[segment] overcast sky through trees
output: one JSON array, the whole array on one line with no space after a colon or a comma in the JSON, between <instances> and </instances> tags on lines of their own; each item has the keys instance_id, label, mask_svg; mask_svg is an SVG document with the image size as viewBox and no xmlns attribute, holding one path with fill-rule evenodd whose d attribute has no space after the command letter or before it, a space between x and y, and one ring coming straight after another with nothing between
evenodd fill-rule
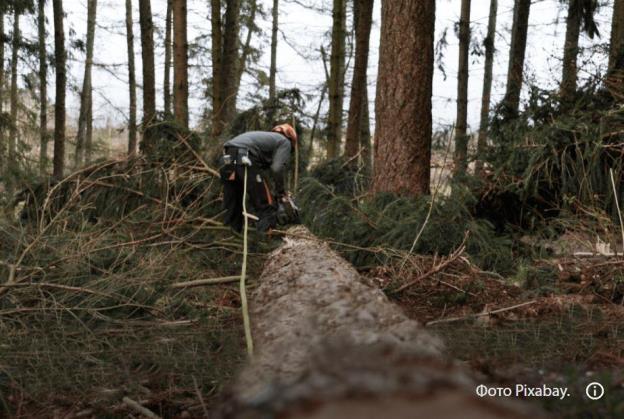
<instances>
[{"instance_id":1,"label":"overcast sky through trees","mask_svg":"<svg viewBox=\"0 0 624 419\"><path fill-rule=\"evenodd\" d=\"M323 43L329 51L329 31L331 27L330 0L307 0L307 3L323 7L328 11L319 13L283 0L280 6L280 32L277 65L277 84L280 89L298 87L305 93L313 95L307 106L310 110L316 106L324 73L318 50ZM127 114L127 66L123 0L101 0L98 6L98 17L96 33L93 82L94 90L94 122L97 126L122 124ZM526 63L526 78L535 81L542 87L555 87L555 81L559 80L564 36L566 10L558 0L539 0L532 4ZM443 65L446 75L436 67L433 90L433 119L436 127L452 124L455 118L456 77L457 65L457 38L453 27L459 19L460 0L437 0L436 43L446 29L448 45L444 52ZM499 4L493 91L492 99L496 103L501 99L504 92L513 4L513 0L501 0ZM205 87L200 80L211 75L209 52L205 51L190 59L190 111L191 125L195 124L209 102L205 97ZM475 130L478 126L483 73L483 56L472 55L470 61L468 128ZM210 12L207 0L188 0L189 41L193 42L200 36L205 37L203 44L209 45L210 24L208 18ZM154 15L157 70L158 108L162 110L163 54L164 21L166 0L151 0ZM84 53L73 50L68 61L70 67L69 80L73 93L68 99L68 123L75 125L77 118L79 101L76 86L80 85L83 72ZM66 33L72 32L70 39L84 39L86 27L86 0L64 0L64 6L67 14ZM373 107L378 56L381 2L377 0L375 6L369 66L369 95ZM270 60L270 0L258 0L266 12L266 17L257 21L264 33L254 39L254 45L263 51L260 66L268 71ZM473 32L472 37L481 44L485 35L490 0L473 0L471 19ZM582 34L581 48L593 43L608 43L612 6L601 7L596 19L602 36L592 41ZM598 67L606 67L607 53L591 57L583 51L579 55L579 78L584 79ZM245 107L249 102L244 99L247 94L256 93L253 80L246 76L241 87L239 107ZM135 10L135 52L137 56L137 75L141 75L138 10ZM35 18L23 23L25 36L36 39ZM48 48L52 50L51 2L48 2ZM345 113L348 108L348 97L345 101ZM47 92L55 91L52 84ZM108 64L106 69L98 64ZM348 60L351 67L354 60Z\"/></svg>"}]
</instances>

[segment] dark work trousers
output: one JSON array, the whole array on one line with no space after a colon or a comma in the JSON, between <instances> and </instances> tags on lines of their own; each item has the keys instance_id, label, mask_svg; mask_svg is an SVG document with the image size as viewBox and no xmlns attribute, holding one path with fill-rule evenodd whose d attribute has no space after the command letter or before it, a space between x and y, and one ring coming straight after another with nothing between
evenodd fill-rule
<instances>
[{"instance_id":1,"label":"dark work trousers","mask_svg":"<svg viewBox=\"0 0 624 419\"><path fill-rule=\"evenodd\" d=\"M260 219L256 223L256 227L258 231L263 232L275 227L277 222L277 207L275 203L266 181L256 166L248 166L247 179L247 194L248 198L247 211ZM238 232L242 231L244 221L243 214L243 198L244 174L245 166L233 164L223 166L220 170L220 174L224 189L224 209L226 210L224 223L233 229Z\"/></svg>"}]
</instances>

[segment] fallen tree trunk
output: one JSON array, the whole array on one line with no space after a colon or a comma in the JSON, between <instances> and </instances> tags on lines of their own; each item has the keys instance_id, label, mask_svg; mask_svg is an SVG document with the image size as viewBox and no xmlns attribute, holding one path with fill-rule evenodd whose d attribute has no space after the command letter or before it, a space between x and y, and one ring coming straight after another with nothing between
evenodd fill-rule
<instances>
[{"instance_id":1,"label":"fallen tree trunk","mask_svg":"<svg viewBox=\"0 0 624 419\"><path fill-rule=\"evenodd\" d=\"M529 409L523 404L481 399L475 395L476 385L464 370L444 357L442 342L429 333L417 322L409 319L378 289L367 285L351 265L304 229L300 227L289 231L293 234L270 256L251 300L250 311L255 349L254 356L232 390L223 416L251 418L279 417L324 418L411 418L418 417L455 418L517 418L529 416Z\"/></svg>"}]
</instances>

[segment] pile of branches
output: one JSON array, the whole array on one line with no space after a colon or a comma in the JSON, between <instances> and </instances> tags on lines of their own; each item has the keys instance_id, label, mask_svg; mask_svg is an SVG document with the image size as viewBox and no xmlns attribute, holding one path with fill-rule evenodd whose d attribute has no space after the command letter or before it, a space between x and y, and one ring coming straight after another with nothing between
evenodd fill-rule
<instances>
[{"instance_id":1,"label":"pile of branches","mask_svg":"<svg viewBox=\"0 0 624 419\"><path fill-rule=\"evenodd\" d=\"M141 158L96 163L58 182L34 185L22 192L14 221L0 221L0 278L0 310L0 416L37 416L53 405L70 412L87 411L96 416L125 414L140 405L162 416L175 416L187 411L194 417L202 415L209 401L204 398L216 393L242 359L244 342L239 319L237 284L228 284L240 274L242 241L218 221L221 206L219 180L195 153L163 164ZM249 260L251 274L262 265L261 249L250 249L257 252ZM192 287L205 278L218 285Z\"/></svg>"}]
</instances>

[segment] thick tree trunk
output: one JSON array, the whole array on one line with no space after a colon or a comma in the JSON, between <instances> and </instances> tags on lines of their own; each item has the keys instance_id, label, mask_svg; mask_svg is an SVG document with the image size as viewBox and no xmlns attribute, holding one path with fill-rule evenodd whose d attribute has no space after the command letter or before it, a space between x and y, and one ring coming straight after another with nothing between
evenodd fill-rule
<instances>
[{"instance_id":1,"label":"thick tree trunk","mask_svg":"<svg viewBox=\"0 0 624 419\"><path fill-rule=\"evenodd\" d=\"M568 10L568 14L566 22L566 31L562 71L562 78L560 87L560 91L562 106L569 107L575 96L577 84L577 60L581 20L581 0L569 0Z\"/></svg>"},{"instance_id":2,"label":"thick tree trunk","mask_svg":"<svg viewBox=\"0 0 624 419\"><path fill-rule=\"evenodd\" d=\"M236 113L236 103L239 84L237 75L239 70L240 60L239 54L240 0L226 0L226 9L224 22L222 22L220 10L220 0L211 0L212 36L213 82L213 110L212 133L214 137L220 137L226 127L230 124Z\"/></svg>"},{"instance_id":3,"label":"thick tree trunk","mask_svg":"<svg viewBox=\"0 0 624 419\"><path fill-rule=\"evenodd\" d=\"M329 107L327 134L327 158L332 159L338 156L342 134L343 106L344 95L345 51L346 25L346 0L333 0L333 10L332 41L330 59Z\"/></svg>"},{"instance_id":4,"label":"thick tree trunk","mask_svg":"<svg viewBox=\"0 0 624 419\"><path fill-rule=\"evenodd\" d=\"M16 179L16 147L18 135L18 120L17 116L18 110L17 72L21 34L20 33L20 13L18 8L15 8L13 22L12 45L11 68L10 103L11 107L10 112L10 125L8 147L8 155L7 166L9 170L9 191L11 192L13 188L13 184Z\"/></svg>"},{"instance_id":5,"label":"thick tree trunk","mask_svg":"<svg viewBox=\"0 0 624 419\"><path fill-rule=\"evenodd\" d=\"M175 0L173 4L174 30L174 114L176 122L182 126L188 129L188 54L187 50L188 46L187 41L187 9L186 0Z\"/></svg>"},{"instance_id":6,"label":"thick tree trunk","mask_svg":"<svg viewBox=\"0 0 624 419\"><path fill-rule=\"evenodd\" d=\"M346 138L345 145L345 158L351 158L357 155L360 151L362 126L365 112L365 106L367 102L366 93L368 59L370 35L374 0L354 0L354 19L356 43L355 50L355 59L352 82L350 104L348 117Z\"/></svg>"},{"instance_id":7,"label":"thick tree trunk","mask_svg":"<svg viewBox=\"0 0 624 419\"><path fill-rule=\"evenodd\" d=\"M46 41L45 18L45 0L38 0L38 13L37 17L38 31L38 47L39 69L39 96L40 114L39 133L40 141L39 168L40 174L44 175L46 171L48 140L49 137L47 127L47 60Z\"/></svg>"},{"instance_id":8,"label":"thick tree trunk","mask_svg":"<svg viewBox=\"0 0 624 419\"><path fill-rule=\"evenodd\" d=\"M171 105L171 77L172 51L172 10L173 6L172 4L173 0L167 0L166 18L165 27L165 39L164 75L163 87L164 111L168 117L172 112Z\"/></svg>"},{"instance_id":9,"label":"thick tree trunk","mask_svg":"<svg viewBox=\"0 0 624 419\"><path fill-rule=\"evenodd\" d=\"M507 119L514 118L518 114L521 90L522 90L524 65L531 0L515 0L509 60L506 91L503 101L504 110L503 108L504 115Z\"/></svg>"},{"instance_id":10,"label":"thick tree trunk","mask_svg":"<svg viewBox=\"0 0 624 419\"><path fill-rule=\"evenodd\" d=\"M77 136L76 141L75 159L74 162L76 168L84 163L84 150L85 146L88 121L87 121L90 104L92 100L92 71L95 29L97 6L97 0L88 0L87 23L86 61L85 62L83 82L81 96Z\"/></svg>"},{"instance_id":11,"label":"thick tree trunk","mask_svg":"<svg viewBox=\"0 0 624 419\"><path fill-rule=\"evenodd\" d=\"M489 126L489 116L491 101L491 94L493 75L493 68L495 48L496 25L498 6L498 0L490 0L490 7L488 25L487 36L484 42L485 46L485 63L480 122L477 147L477 157L475 165L475 174L479 176L483 175L483 163L487 142L487 137Z\"/></svg>"},{"instance_id":12,"label":"thick tree trunk","mask_svg":"<svg viewBox=\"0 0 624 419\"><path fill-rule=\"evenodd\" d=\"M252 419L266 417L293 418L518 418L536 414L523 404L500 404L493 398L478 398L475 393L475 384L466 372L445 359L441 342L425 330L418 322L411 320L378 289L365 284L353 267L328 247L300 227L290 230L297 238L289 239L270 256L251 299L250 312L255 350L250 363L243 371L233 389L233 396L224 417Z\"/></svg>"},{"instance_id":13,"label":"thick tree trunk","mask_svg":"<svg viewBox=\"0 0 624 419\"><path fill-rule=\"evenodd\" d=\"M268 118L271 125L273 126L276 103L276 79L277 65L276 67L277 59L277 44L279 8L279 0L273 0L272 19L271 55L270 71L269 76L269 116Z\"/></svg>"},{"instance_id":14,"label":"thick tree trunk","mask_svg":"<svg viewBox=\"0 0 624 419\"><path fill-rule=\"evenodd\" d=\"M63 177L64 166L65 142L65 125L66 111L65 107L66 89L66 55L63 19L64 19L63 5L62 0L53 0L54 29L55 49L55 68L56 72L55 101L55 117L54 140L53 173L54 179L59 179Z\"/></svg>"},{"instance_id":15,"label":"thick tree trunk","mask_svg":"<svg viewBox=\"0 0 624 419\"><path fill-rule=\"evenodd\" d=\"M227 0L223 36L223 41L222 74L220 78L223 104L221 118L220 118L222 126L226 126L230 124L236 113L237 93L238 84L235 75L237 74L239 65L239 50L240 12L241 0Z\"/></svg>"},{"instance_id":16,"label":"thick tree trunk","mask_svg":"<svg viewBox=\"0 0 624 419\"><path fill-rule=\"evenodd\" d=\"M435 0L425 0L416 2L408 0L396 0L382 2L381 40L376 100L375 161L373 188L376 192L392 192L403 195L416 195L429 194L432 126L432 88L434 51Z\"/></svg>"},{"instance_id":17,"label":"thick tree trunk","mask_svg":"<svg viewBox=\"0 0 624 419\"><path fill-rule=\"evenodd\" d=\"M156 102L155 79L153 28L151 8L150 0L139 0L139 15L141 34L142 58L143 88L143 123L142 125L143 135L141 147L142 151L148 156L152 155L153 139L153 131L149 126L154 122L156 115Z\"/></svg>"},{"instance_id":18,"label":"thick tree trunk","mask_svg":"<svg viewBox=\"0 0 624 419\"><path fill-rule=\"evenodd\" d=\"M222 111L223 103L221 93L222 53L223 48L222 31L221 4L221 0L211 0L211 15L212 65L212 105L213 109L212 118L212 135L216 138L221 135L223 128L220 118Z\"/></svg>"},{"instance_id":19,"label":"thick tree trunk","mask_svg":"<svg viewBox=\"0 0 624 419\"><path fill-rule=\"evenodd\" d=\"M126 0L126 35L127 41L128 63L129 87L129 110L128 133L128 155L132 156L136 154L137 144L136 113L137 115L136 94L136 84L134 46L133 24L132 13L132 0Z\"/></svg>"},{"instance_id":20,"label":"thick tree trunk","mask_svg":"<svg viewBox=\"0 0 624 419\"><path fill-rule=\"evenodd\" d=\"M468 82L469 74L468 70L469 62L470 34L470 18L471 0L462 0L461 5L461 12L459 26L459 51L458 74L457 97L457 108L455 134L454 175L461 175L465 174L467 168L468 150L467 122L468 100Z\"/></svg>"},{"instance_id":21,"label":"thick tree trunk","mask_svg":"<svg viewBox=\"0 0 624 419\"><path fill-rule=\"evenodd\" d=\"M624 71L624 0L614 0L614 9L612 23L610 47L609 62L608 66L610 74L614 71Z\"/></svg>"}]
</instances>

